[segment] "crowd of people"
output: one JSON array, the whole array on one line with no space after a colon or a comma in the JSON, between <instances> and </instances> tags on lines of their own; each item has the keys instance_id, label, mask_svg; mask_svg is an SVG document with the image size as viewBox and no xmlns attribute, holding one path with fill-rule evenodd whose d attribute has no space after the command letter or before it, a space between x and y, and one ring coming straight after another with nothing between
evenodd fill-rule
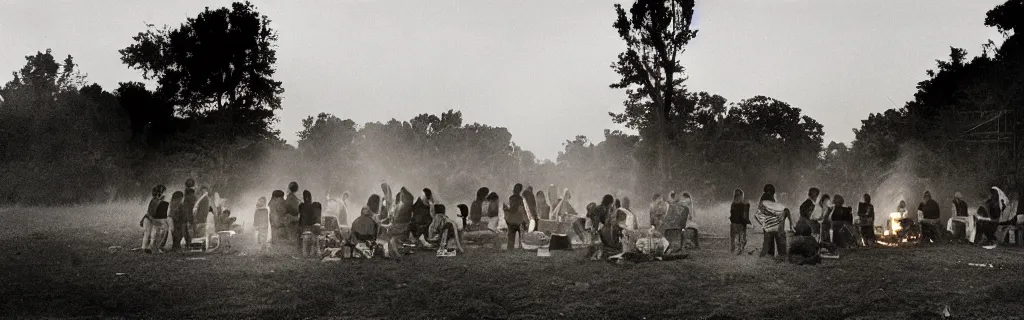
<instances>
[{"instance_id":1,"label":"crowd of people","mask_svg":"<svg viewBox=\"0 0 1024 320\"><path fill-rule=\"evenodd\" d=\"M370 195L350 224L347 192L339 198L326 197L326 206L314 201L310 191L304 190L300 200L298 183L292 181L285 190L274 190L269 201L264 197L257 199L252 228L253 237L261 251L288 249L303 255L322 256L326 252L348 256L372 257L379 255L398 258L411 248L437 249L440 256L463 252L463 236L472 233L484 234L483 241L510 250L541 247L571 250L574 243L584 246L590 259L649 261L686 258L688 250L700 249L700 234L692 197L687 193L669 192L667 198L659 194L652 195L649 207L650 226L641 227L627 197L618 199L609 194L587 205L582 214L573 207L571 191L550 185L546 192L516 183L506 201L486 187L479 188L472 203L455 205L458 222L446 214L447 208L428 187L416 197L404 186L395 194L387 183L381 185L381 193ZM902 201L884 223L878 225L870 194L864 194L854 210L840 194L826 195L817 188L810 188L796 215L776 199L775 185L767 184L754 207L754 219L764 235L759 255L800 264L815 264L845 248L876 246L879 233L898 241L911 239L921 243L958 239L990 246L1009 241L1020 243L1018 230L1024 223L1024 216L999 188L993 187L988 200L974 212L968 212L968 206L959 192L952 201L953 216L942 229L940 206L926 190L915 217L908 214L906 202ZM187 245L195 238L207 238L234 226L220 196L201 186L196 193L194 179L187 179L184 191L174 191L169 202L165 201L165 186L156 186L146 214L139 223L145 230L142 249L149 252L162 250L170 238L170 250L181 250L182 240ZM752 207L742 190L736 188L728 214L731 253L752 255L755 250L747 250L747 237Z\"/></svg>"}]
</instances>

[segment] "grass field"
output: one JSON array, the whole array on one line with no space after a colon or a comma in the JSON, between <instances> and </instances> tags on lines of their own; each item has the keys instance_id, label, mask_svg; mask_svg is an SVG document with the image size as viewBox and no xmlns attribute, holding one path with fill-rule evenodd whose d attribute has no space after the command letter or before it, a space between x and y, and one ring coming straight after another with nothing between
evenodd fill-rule
<instances>
[{"instance_id":1,"label":"grass field","mask_svg":"<svg viewBox=\"0 0 1024 320\"><path fill-rule=\"evenodd\" d=\"M335 262L297 259L288 255L224 254L199 255L173 254L148 255L126 249L140 246L137 204L47 208L0 207L0 318L72 317L185 318L219 317L389 319L467 318L472 319L642 318L783 319L935 319L947 305L953 318L968 319L989 318L1024 319L1024 248L1000 248L993 250L954 245L919 248L862 249L844 253L842 259L827 261L821 266L797 266L727 253L728 242L706 240L701 251L692 251L690 260L621 265L583 260L579 252L555 252L552 257L540 258L528 253L476 249L456 258L438 258L428 254L416 254L399 261L377 260L346 260ZM995 267L973 267L967 263L991 264ZM110 251L111 245L126 248Z\"/></svg>"}]
</instances>

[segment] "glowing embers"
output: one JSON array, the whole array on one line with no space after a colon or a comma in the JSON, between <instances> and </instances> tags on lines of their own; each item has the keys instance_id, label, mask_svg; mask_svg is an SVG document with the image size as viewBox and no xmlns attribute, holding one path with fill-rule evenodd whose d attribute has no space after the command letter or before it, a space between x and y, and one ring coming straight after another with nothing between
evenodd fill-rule
<instances>
[{"instance_id":1,"label":"glowing embers","mask_svg":"<svg viewBox=\"0 0 1024 320\"><path fill-rule=\"evenodd\" d=\"M907 244L916 244L920 234L919 229L913 221L908 219L898 212L892 212L889 216L883 229L882 234L877 241L878 244L886 247L898 247Z\"/></svg>"}]
</instances>

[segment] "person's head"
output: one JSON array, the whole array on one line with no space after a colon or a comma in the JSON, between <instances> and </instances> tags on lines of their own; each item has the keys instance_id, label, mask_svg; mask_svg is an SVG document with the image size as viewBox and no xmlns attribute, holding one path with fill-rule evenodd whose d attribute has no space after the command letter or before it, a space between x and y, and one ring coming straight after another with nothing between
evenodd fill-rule
<instances>
[{"instance_id":1,"label":"person's head","mask_svg":"<svg viewBox=\"0 0 1024 320\"><path fill-rule=\"evenodd\" d=\"M613 205L614 201L614 197L609 194L607 194L603 196L601 202L601 206L607 207Z\"/></svg>"},{"instance_id":2,"label":"person's head","mask_svg":"<svg viewBox=\"0 0 1024 320\"><path fill-rule=\"evenodd\" d=\"M586 206L586 210L588 213L589 216L592 212L596 211L597 205L596 203L592 202Z\"/></svg>"},{"instance_id":3,"label":"person's head","mask_svg":"<svg viewBox=\"0 0 1024 320\"><path fill-rule=\"evenodd\" d=\"M998 189L992 188L989 189L989 194L991 199L997 199L999 198L999 194L997 190Z\"/></svg>"},{"instance_id":4,"label":"person's head","mask_svg":"<svg viewBox=\"0 0 1024 320\"><path fill-rule=\"evenodd\" d=\"M469 209L467 205L465 204L458 204L457 207L462 217L467 217L469 213Z\"/></svg>"},{"instance_id":5,"label":"person's head","mask_svg":"<svg viewBox=\"0 0 1024 320\"><path fill-rule=\"evenodd\" d=\"M962 193L958 191L956 193L955 191L954 198L956 200L962 200Z\"/></svg>"},{"instance_id":6,"label":"person's head","mask_svg":"<svg viewBox=\"0 0 1024 320\"><path fill-rule=\"evenodd\" d=\"M840 195L835 195L833 198L833 203L834 203L836 207L842 207L845 203L845 202L844 198Z\"/></svg>"},{"instance_id":7,"label":"person's head","mask_svg":"<svg viewBox=\"0 0 1024 320\"><path fill-rule=\"evenodd\" d=\"M984 206L979 206L979 207L977 210L977 215L979 216L988 218L989 216L989 214L987 208Z\"/></svg>"},{"instance_id":8,"label":"person's head","mask_svg":"<svg viewBox=\"0 0 1024 320\"><path fill-rule=\"evenodd\" d=\"M763 189L763 193L766 194L768 194L774 196L776 192L775 186L772 184L766 184Z\"/></svg>"},{"instance_id":9,"label":"person's head","mask_svg":"<svg viewBox=\"0 0 1024 320\"><path fill-rule=\"evenodd\" d=\"M532 190L534 190L532 186L526 186L523 190L524 194L527 193L531 194L531 195L535 192Z\"/></svg>"},{"instance_id":10,"label":"person's head","mask_svg":"<svg viewBox=\"0 0 1024 320\"><path fill-rule=\"evenodd\" d=\"M312 203L312 195L310 191L306 190L304 190L302 194L303 200L303 202L308 203Z\"/></svg>"},{"instance_id":11,"label":"person's head","mask_svg":"<svg viewBox=\"0 0 1024 320\"><path fill-rule=\"evenodd\" d=\"M928 201L933 199L932 198L930 191L925 191L923 195L923 196L924 201Z\"/></svg>"},{"instance_id":12,"label":"person's head","mask_svg":"<svg viewBox=\"0 0 1024 320\"><path fill-rule=\"evenodd\" d=\"M261 208L266 207L267 203L267 199L264 197L259 197L257 201L257 208Z\"/></svg>"},{"instance_id":13,"label":"person's head","mask_svg":"<svg viewBox=\"0 0 1024 320\"><path fill-rule=\"evenodd\" d=\"M477 190L476 197L477 201L484 201L487 196L490 192L488 188L484 187L482 187Z\"/></svg>"},{"instance_id":14,"label":"person's head","mask_svg":"<svg viewBox=\"0 0 1024 320\"><path fill-rule=\"evenodd\" d=\"M628 196L626 196L622 198L622 208L627 209L625 210L630 210L630 200Z\"/></svg>"},{"instance_id":15,"label":"person's head","mask_svg":"<svg viewBox=\"0 0 1024 320\"><path fill-rule=\"evenodd\" d=\"M185 182L185 187L188 188L194 188L195 186L195 180L192 178L187 178Z\"/></svg>"},{"instance_id":16,"label":"person's head","mask_svg":"<svg viewBox=\"0 0 1024 320\"><path fill-rule=\"evenodd\" d=\"M386 183L381 183L381 190L386 193L390 191L390 188L388 184Z\"/></svg>"},{"instance_id":17,"label":"person's head","mask_svg":"<svg viewBox=\"0 0 1024 320\"><path fill-rule=\"evenodd\" d=\"M206 186L202 186L201 188L200 186L199 194L202 195L207 195L209 192L209 188Z\"/></svg>"},{"instance_id":18,"label":"person's head","mask_svg":"<svg viewBox=\"0 0 1024 320\"><path fill-rule=\"evenodd\" d=\"M742 201L744 198L744 192L740 189L738 188L734 190L734 196L733 198L734 202L742 202Z\"/></svg>"},{"instance_id":19,"label":"person's head","mask_svg":"<svg viewBox=\"0 0 1024 320\"><path fill-rule=\"evenodd\" d=\"M614 208L619 209L617 208L621 208L621 201L619 199L615 199L614 202Z\"/></svg>"},{"instance_id":20,"label":"person's head","mask_svg":"<svg viewBox=\"0 0 1024 320\"><path fill-rule=\"evenodd\" d=\"M161 198L166 189L163 185L157 185L152 188L152 194L153 198Z\"/></svg>"},{"instance_id":21,"label":"person's head","mask_svg":"<svg viewBox=\"0 0 1024 320\"><path fill-rule=\"evenodd\" d=\"M827 207L832 205L832 203L830 195L826 194L825 194L823 195L822 196L820 202L821 205Z\"/></svg>"},{"instance_id":22,"label":"person's head","mask_svg":"<svg viewBox=\"0 0 1024 320\"><path fill-rule=\"evenodd\" d=\"M521 194L523 189L523 185L520 183L516 183L513 188L513 194L515 195L519 195Z\"/></svg>"},{"instance_id":23,"label":"person's head","mask_svg":"<svg viewBox=\"0 0 1024 320\"><path fill-rule=\"evenodd\" d=\"M905 200L900 200L900 202L898 204L898 208L906 208L907 205Z\"/></svg>"},{"instance_id":24,"label":"person's head","mask_svg":"<svg viewBox=\"0 0 1024 320\"><path fill-rule=\"evenodd\" d=\"M434 210L434 214L445 214L445 205L441 204L436 204L433 206Z\"/></svg>"},{"instance_id":25,"label":"person's head","mask_svg":"<svg viewBox=\"0 0 1024 320\"><path fill-rule=\"evenodd\" d=\"M363 206L360 212L361 217L362 216L366 217L370 217L375 213L367 206Z\"/></svg>"},{"instance_id":26,"label":"person's head","mask_svg":"<svg viewBox=\"0 0 1024 320\"><path fill-rule=\"evenodd\" d=\"M347 200L349 197L350 196L348 192L347 192L343 193L343 194L341 198L342 202L348 201Z\"/></svg>"},{"instance_id":27,"label":"person's head","mask_svg":"<svg viewBox=\"0 0 1024 320\"><path fill-rule=\"evenodd\" d=\"M817 188L810 188L808 192L808 197L811 199L816 199L820 194L820 190Z\"/></svg>"},{"instance_id":28,"label":"person's head","mask_svg":"<svg viewBox=\"0 0 1024 320\"><path fill-rule=\"evenodd\" d=\"M272 193L272 199L277 198L281 198L283 199L285 194L284 193L282 190L274 190Z\"/></svg>"},{"instance_id":29,"label":"person's head","mask_svg":"<svg viewBox=\"0 0 1024 320\"><path fill-rule=\"evenodd\" d=\"M432 191L428 188L424 188L423 190L422 188L422 199L425 201L433 201Z\"/></svg>"},{"instance_id":30,"label":"person's head","mask_svg":"<svg viewBox=\"0 0 1024 320\"><path fill-rule=\"evenodd\" d=\"M870 204L871 202L871 196L868 194L864 194L863 197L863 202L867 204Z\"/></svg>"},{"instance_id":31,"label":"person's head","mask_svg":"<svg viewBox=\"0 0 1024 320\"><path fill-rule=\"evenodd\" d=\"M289 182L287 189L289 192L294 193L298 192L298 190L299 186L298 186L297 182L293 181L291 182Z\"/></svg>"},{"instance_id":32,"label":"person's head","mask_svg":"<svg viewBox=\"0 0 1024 320\"><path fill-rule=\"evenodd\" d=\"M179 202L183 201L184 193L181 191L176 191L172 194L171 201L174 202Z\"/></svg>"},{"instance_id":33,"label":"person's head","mask_svg":"<svg viewBox=\"0 0 1024 320\"><path fill-rule=\"evenodd\" d=\"M662 199L662 195L661 197L660 193L655 193L652 197L652 202L656 202Z\"/></svg>"},{"instance_id":34,"label":"person's head","mask_svg":"<svg viewBox=\"0 0 1024 320\"><path fill-rule=\"evenodd\" d=\"M675 201L677 198L676 192L674 191L670 191L669 196L669 201Z\"/></svg>"},{"instance_id":35,"label":"person's head","mask_svg":"<svg viewBox=\"0 0 1024 320\"><path fill-rule=\"evenodd\" d=\"M195 189L193 188L188 188L184 191L184 195L187 196L194 196L195 194Z\"/></svg>"},{"instance_id":36,"label":"person's head","mask_svg":"<svg viewBox=\"0 0 1024 320\"><path fill-rule=\"evenodd\" d=\"M381 200L380 196L376 194L372 194L368 199L366 205L372 213L376 214L379 211Z\"/></svg>"},{"instance_id":37,"label":"person's head","mask_svg":"<svg viewBox=\"0 0 1024 320\"><path fill-rule=\"evenodd\" d=\"M568 188L565 188L563 194L563 199L567 201L571 199L571 193Z\"/></svg>"},{"instance_id":38,"label":"person's head","mask_svg":"<svg viewBox=\"0 0 1024 320\"><path fill-rule=\"evenodd\" d=\"M539 202L546 202L547 200L545 193L541 190L536 192L536 197Z\"/></svg>"},{"instance_id":39,"label":"person's head","mask_svg":"<svg viewBox=\"0 0 1024 320\"><path fill-rule=\"evenodd\" d=\"M692 199L690 194L686 192L682 193L682 200L685 201L691 201Z\"/></svg>"},{"instance_id":40,"label":"person's head","mask_svg":"<svg viewBox=\"0 0 1024 320\"><path fill-rule=\"evenodd\" d=\"M500 199L499 195L495 192L491 192L487 197L486 199L490 202L496 202L500 200Z\"/></svg>"}]
</instances>

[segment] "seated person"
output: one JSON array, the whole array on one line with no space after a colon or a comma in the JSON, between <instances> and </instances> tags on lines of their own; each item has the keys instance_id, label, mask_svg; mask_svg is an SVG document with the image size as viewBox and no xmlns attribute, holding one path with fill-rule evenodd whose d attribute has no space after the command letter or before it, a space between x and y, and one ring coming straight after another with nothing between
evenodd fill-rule
<instances>
[{"instance_id":1,"label":"seated person","mask_svg":"<svg viewBox=\"0 0 1024 320\"><path fill-rule=\"evenodd\" d=\"M797 222L794 232L794 237L791 241L788 247L789 253L788 257L790 262L799 265L812 264L817 264L821 262L821 257L819 253L820 249L819 244L813 236L810 223L806 218L800 218Z\"/></svg>"},{"instance_id":2,"label":"seated person","mask_svg":"<svg viewBox=\"0 0 1024 320\"><path fill-rule=\"evenodd\" d=\"M390 253L388 252L389 246L388 242L377 239L378 224L374 217L374 213L367 207L363 207L360 216L354 220L352 226L349 236L346 240L346 246L352 247L360 256L367 258L372 258L377 248L382 246L386 256Z\"/></svg>"},{"instance_id":3,"label":"seated person","mask_svg":"<svg viewBox=\"0 0 1024 320\"><path fill-rule=\"evenodd\" d=\"M991 217L988 209L984 206L980 206L977 210L977 221L976 225L978 242L983 246L994 246L998 243L998 239L995 234L997 229L997 221Z\"/></svg>"},{"instance_id":4,"label":"seated person","mask_svg":"<svg viewBox=\"0 0 1024 320\"><path fill-rule=\"evenodd\" d=\"M443 249L446 249L450 243L450 239L454 238L456 247L459 252L463 252L463 251L455 223L445 215L446 210L445 206L441 204L436 204L433 211L435 213L430 226L432 236L427 239L428 243L433 246Z\"/></svg>"}]
</instances>

